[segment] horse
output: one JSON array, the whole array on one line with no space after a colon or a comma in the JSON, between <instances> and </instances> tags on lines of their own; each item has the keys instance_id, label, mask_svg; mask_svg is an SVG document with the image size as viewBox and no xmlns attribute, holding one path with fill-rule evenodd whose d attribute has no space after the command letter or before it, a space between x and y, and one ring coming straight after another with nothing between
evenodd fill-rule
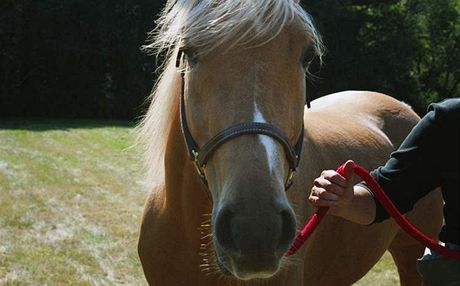
<instances>
[{"instance_id":1,"label":"horse","mask_svg":"<svg viewBox=\"0 0 460 286\"><path fill-rule=\"evenodd\" d=\"M146 279L150 285L351 285L365 275L388 249L397 265L401 285L421 285L415 266L416 259L422 255L423 247L400 231L392 220L368 226L362 226L328 215L305 246L295 256L284 256L298 231L314 211L307 199L313 180L325 169L332 169L349 158L370 170L384 163L392 150L398 147L419 118L407 105L380 93L364 91L348 91L325 96L311 102L311 109L305 107L305 75L312 57L321 57L324 49L311 17L295 0L170 0L163 11L150 43L145 47L167 58L162 74L154 89L150 106L138 128L140 140L144 143L150 193L145 204L138 245L138 252ZM419 202L407 216L412 223L431 237L436 237L442 224L442 199L439 192L433 192Z\"/></svg>"}]
</instances>

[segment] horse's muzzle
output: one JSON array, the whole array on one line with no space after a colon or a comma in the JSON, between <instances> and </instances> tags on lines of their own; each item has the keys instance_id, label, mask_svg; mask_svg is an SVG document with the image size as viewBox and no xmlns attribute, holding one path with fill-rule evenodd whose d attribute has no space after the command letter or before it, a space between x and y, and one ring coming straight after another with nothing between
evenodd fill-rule
<instances>
[{"instance_id":1,"label":"horse's muzzle","mask_svg":"<svg viewBox=\"0 0 460 286\"><path fill-rule=\"evenodd\" d=\"M286 201L280 204L268 206L254 210L242 211L235 207L223 206L217 213L215 217L214 230L214 241L218 263L220 268L223 273L229 272L239 279L246 280L257 278L268 278L274 275L280 269L280 261L285 252L288 250L295 237L296 226L294 213Z\"/></svg>"}]
</instances>

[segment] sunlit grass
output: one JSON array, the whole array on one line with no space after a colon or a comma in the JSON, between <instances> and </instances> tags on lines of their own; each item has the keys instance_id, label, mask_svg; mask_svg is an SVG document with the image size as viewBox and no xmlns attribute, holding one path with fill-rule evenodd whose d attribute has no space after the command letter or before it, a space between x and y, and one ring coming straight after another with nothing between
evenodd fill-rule
<instances>
[{"instance_id":1,"label":"sunlit grass","mask_svg":"<svg viewBox=\"0 0 460 286\"><path fill-rule=\"evenodd\" d=\"M129 148L133 143L132 125L119 122L0 120L0 285L146 285L137 254L137 242L139 225L144 201L147 195L142 184L140 155L135 149ZM356 285L398 285L397 278L391 258L387 254L373 270Z\"/></svg>"},{"instance_id":2,"label":"sunlit grass","mask_svg":"<svg viewBox=\"0 0 460 286\"><path fill-rule=\"evenodd\" d=\"M392 286L399 285L399 277L396 268L389 252L386 252L380 260L373 268L369 273L358 282L353 285L360 286Z\"/></svg>"},{"instance_id":3,"label":"sunlit grass","mask_svg":"<svg viewBox=\"0 0 460 286\"><path fill-rule=\"evenodd\" d=\"M136 245L142 207L146 194L141 185L140 155L130 147L133 143L132 126L122 123L81 121L77 122L55 121L38 122L34 121L1 121L0 129L0 285L146 285L137 255Z\"/></svg>"}]
</instances>

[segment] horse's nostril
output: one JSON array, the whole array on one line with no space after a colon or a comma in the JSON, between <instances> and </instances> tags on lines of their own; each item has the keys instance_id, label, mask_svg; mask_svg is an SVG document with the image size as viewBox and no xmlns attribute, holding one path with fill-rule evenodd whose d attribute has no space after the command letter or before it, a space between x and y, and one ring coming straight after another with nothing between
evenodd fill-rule
<instances>
[{"instance_id":1,"label":"horse's nostril","mask_svg":"<svg viewBox=\"0 0 460 286\"><path fill-rule=\"evenodd\" d=\"M282 225L281 230L281 235L279 243L277 248L277 252L282 253L286 252L289 248L293 241L295 237L296 231L296 226L295 217L291 209L286 209L280 212Z\"/></svg>"},{"instance_id":2,"label":"horse's nostril","mask_svg":"<svg viewBox=\"0 0 460 286\"><path fill-rule=\"evenodd\" d=\"M232 224L232 220L234 213L228 208L222 208L218 214L215 225L215 229L216 237L217 241L222 248L227 252L238 252L233 238Z\"/></svg>"}]
</instances>

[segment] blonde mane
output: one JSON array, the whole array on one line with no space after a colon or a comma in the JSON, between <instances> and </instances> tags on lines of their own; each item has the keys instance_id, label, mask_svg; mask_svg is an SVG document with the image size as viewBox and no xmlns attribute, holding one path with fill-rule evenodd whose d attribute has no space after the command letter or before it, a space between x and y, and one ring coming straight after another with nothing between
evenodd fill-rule
<instances>
[{"instance_id":1,"label":"blonde mane","mask_svg":"<svg viewBox=\"0 0 460 286\"><path fill-rule=\"evenodd\" d=\"M164 180L164 158L168 136L170 132L173 118L178 113L180 88L179 75L175 66L175 55L179 46L183 41L200 54L206 54L222 44L229 44L229 47L262 45L277 36L287 24L296 19L301 21L310 35L315 52L320 58L323 54L322 42L310 16L301 7L298 0L169 0L160 16L157 27L150 34L150 43L144 46L144 50L156 54L164 53L168 59L161 75L150 97L151 103L148 111L137 128L139 142L144 146L149 186L162 184Z\"/></svg>"}]
</instances>

